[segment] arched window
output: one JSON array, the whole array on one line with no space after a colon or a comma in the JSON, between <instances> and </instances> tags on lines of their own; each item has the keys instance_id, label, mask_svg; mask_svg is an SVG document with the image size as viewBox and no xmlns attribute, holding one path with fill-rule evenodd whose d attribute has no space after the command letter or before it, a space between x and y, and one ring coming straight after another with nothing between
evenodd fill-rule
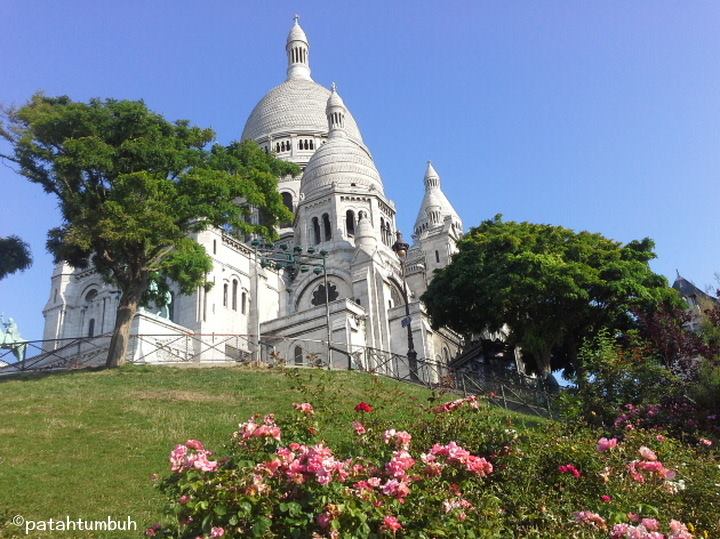
<instances>
[{"instance_id":1,"label":"arched window","mask_svg":"<svg viewBox=\"0 0 720 539\"><path fill-rule=\"evenodd\" d=\"M293 206L293 202L292 195L290 192L283 192L282 195L284 205L292 212L294 210Z\"/></svg>"},{"instance_id":2,"label":"arched window","mask_svg":"<svg viewBox=\"0 0 720 539\"><path fill-rule=\"evenodd\" d=\"M289 192L283 192L281 193L284 205L288 208L290 212L294 212L292 194ZM282 227L288 227L292 225L292 223L289 219L288 221L284 221L279 225Z\"/></svg>"},{"instance_id":3,"label":"arched window","mask_svg":"<svg viewBox=\"0 0 720 539\"><path fill-rule=\"evenodd\" d=\"M325 241L328 241L332 239L332 233L330 221L329 216L326 212L322 217L323 220L324 234Z\"/></svg>"},{"instance_id":4,"label":"arched window","mask_svg":"<svg viewBox=\"0 0 720 539\"><path fill-rule=\"evenodd\" d=\"M314 141L312 140L310 140L309 147L310 145L310 150L314 150Z\"/></svg>"},{"instance_id":5,"label":"arched window","mask_svg":"<svg viewBox=\"0 0 720 539\"><path fill-rule=\"evenodd\" d=\"M447 347L443 347L443 357L444 361L446 364L449 363L449 351Z\"/></svg>"},{"instance_id":6,"label":"arched window","mask_svg":"<svg viewBox=\"0 0 720 539\"><path fill-rule=\"evenodd\" d=\"M228 305L228 283L224 283L223 286L223 307L227 307Z\"/></svg>"},{"instance_id":7,"label":"arched window","mask_svg":"<svg viewBox=\"0 0 720 539\"><path fill-rule=\"evenodd\" d=\"M320 228L319 221L317 217L313 217L312 222L313 228L314 242L317 246L321 241L321 233Z\"/></svg>"},{"instance_id":8,"label":"arched window","mask_svg":"<svg viewBox=\"0 0 720 539\"><path fill-rule=\"evenodd\" d=\"M295 365L303 365L303 354L302 349L299 345L294 348L294 361Z\"/></svg>"},{"instance_id":9,"label":"arched window","mask_svg":"<svg viewBox=\"0 0 720 539\"><path fill-rule=\"evenodd\" d=\"M88 329L88 337L94 337L95 324L95 320L96 319L92 318L89 320Z\"/></svg>"},{"instance_id":10,"label":"arched window","mask_svg":"<svg viewBox=\"0 0 720 539\"><path fill-rule=\"evenodd\" d=\"M238 281L234 279L232 282L232 310L238 311L237 310L237 301L238 285Z\"/></svg>"},{"instance_id":11,"label":"arched window","mask_svg":"<svg viewBox=\"0 0 720 539\"><path fill-rule=\"evenodd\" d=\"M440 263L440 261L439 250L438 252L436 249L435 254L436 263Z\"/></svg>"},{"instance_id":12,"label":"arched window","mask_svg":"<svg viewBox=\"0 0 720 539\"><path fill-rule=\"evenodd\" d=\"M280 151L280 144L278 143L276 143L276 152L279 153Z\"/></svg>"},{"instance_id":13,"label":"arched window","mask_svg":"<svg viewBox=\"0 0 720 539\"><path fill-rule=\"evenodd\" d=\"M241 312L242 314L246 314L246 310L247 296L246 292L243 291L241 295Z\"/></svg>"},{"instance_id":14,"label":"arched window","mask_svg":"<svg viewBox=\"0 0 720 539\"><path fill-rule=\"evenodd\" d=\"M213 254L217 254L217 242L214 238L213 241Z\"/></svg>"},{"instance_id":15,"label":"arched window","mask_svg":"<svg viewBox=\"0 0 720 539\"><path fill-rule=\"evenodd\" d=\"M96 289L92 289L86 293L85 299L86 303L90 303L95 300L98 294L98 293Z\"/></svg>"},{"instance_id":16,"label":"arched window","mask_svg":"<svg viewBox=\"0 0 720 539\"><path fill-rule=\"evenodd\" d=\"M385 222L383 217L380 217L380 225L381 239L383 243L387 243L385 235Z\"/></svg>"},{"instance_id":17,"label":"arched window","mask_svg":"<svg viewBox=\"0 0 720 539\"><path fill-rule=\"evenodd\" d=\"M346 228L348 236L354 236L355 232L355 218L353 210L347 210L346 215Z\"/></svg>"}]
</instances>

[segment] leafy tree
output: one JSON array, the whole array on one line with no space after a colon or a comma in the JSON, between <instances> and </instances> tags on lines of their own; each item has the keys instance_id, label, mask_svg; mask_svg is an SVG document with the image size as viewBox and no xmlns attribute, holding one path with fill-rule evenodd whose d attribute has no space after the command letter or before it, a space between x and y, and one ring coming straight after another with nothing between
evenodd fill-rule
<instances>
[{"instance_id":1,"label":"leafy tree","mask_svg":"<svg viewBox=\"0 0 720 539\"><path fill-rule=\"evenodd\" d=\"M7 237L0 237L0 280L9 275L18 271L23 271L29 268L32 263L32 259L29 246L17 236L12 235Z\"/></svg>"},{"instance_id":2,"label":"leafy tree","mask_svg":"<svg viewBox=\"0 0 720 539\"><path fill-rule=\"evenodd\" d=\"M176 282L183 293L191 293L198 285L210 286L204 280L212 264L205 250L192 238L192 234L212 226L231 227L241 233L272 234L272 226L280 219L287 219L288 213L276 188L278 175L297 173L297 167L277 161L251 142L208 147L214 136L212 130L192 126L185 120L172 123L150 110L140 101L94 99L87 103L74 102L67 97L46 97L38 93L23 107L6 112L0 134L12 144L14 154L3 156L19 165L19 173L58 198L63 220L62 225L49 231L47 246L57 261L64 260L81 269L91 263L105 279L120 288L121 298L107 360L108 367L124 362L131 322L153 277L166 287L168 278ZM261 208L267 220L263 226L248 224L249 205Z\"/></svg>"},{"instance_id":3,"label":"leafy tree","mask_svg":"<svg viewBox=\"0 0 720 539\"><path fill-rule=\"evenodd\" d=\"M637 321L631 309L649 307L663 301L676 302L680 301L665 279L650 270L648 263L654 257L652 240L633 241L624 245L594 233L573 231L562 227L510 221L504 222L499 215L470 231L458 244L459 250L449 266L437 272L423 298L435 326L447 326L464 334L480 333L484 328L496 332L506 323L511 331L510 338L535 360L538 371L546 376L554 368L565 368L571 371L582 366L577 360L579 348L585 338L593 335L603 327L622 330L633 327Z\"/></svg>"}]
</instances>

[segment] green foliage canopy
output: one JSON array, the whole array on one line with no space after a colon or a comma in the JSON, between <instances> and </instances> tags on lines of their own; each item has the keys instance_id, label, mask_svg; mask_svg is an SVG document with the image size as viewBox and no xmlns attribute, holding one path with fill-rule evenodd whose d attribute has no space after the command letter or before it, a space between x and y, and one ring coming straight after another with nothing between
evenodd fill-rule
<instances>
[{"instance_id":1,"label":"green foliage canopy","mask_svg":"<svg viewBox=\"0 0 720 539\"><path fill-rule=\"evenodd\" d=\"M32 263L32 259L29 247L22 239L17 236L10 236L6 237L0 237L0 280L17 271L23 271L30 267Z\"/></svg>"},{"instance_id":2,"label":"green foliage canopy","mask_svg":"<svg viewBox=\"0 0 720 539\"><path fill-rule=\"evenodd\" d=\"M151 278L157 278L166 286L165 278L172 278L186 294L205 283L205 275L211 268L210 258L191 235L212 226L231 228L240 233L253 232L271 236L275 222L290 217L277 190L277 176L298 173L296 165L279 162L251 142L209 146L214 137L212 130L191 126L188 121L169 122L138 101L92 99L88 103L74 102L67 97L48 97L37 93L25 106L6 112L0 134L12 144L14 154L3 156L19 165L19 173L57 197L63 221L60 226L49 231L47 246L57 261L65 260L75 267L83 268L92 263L107 281L117 285L122 293L117 324L129 324ZM252 225L247 221L251 206L261 208L266 219L262 225Z\"/></svg>"},{"instance_id":3,"label":"green foliage canopy","mask_svg":"<svg viewBox=\"0 0 720 539\"><path fill-rule=\"evenodd\" d=\"M484 330L497 331L506 323L511 331L510 340L532 355L540 372L549 373L552 367L574 367L581 341L604 327L623 330L634 326L633 309L650 307L664 301L680 301L665 278L652 272L647 263L654 257L654 243L648 238L623 245L594 233L573 231L559 226L503 221L500 215L470 231L458 244L459 250L449 266L437 272L423 298L435 326L447 326L463 334L479 334Z\"/></svg>"}]
</instances>

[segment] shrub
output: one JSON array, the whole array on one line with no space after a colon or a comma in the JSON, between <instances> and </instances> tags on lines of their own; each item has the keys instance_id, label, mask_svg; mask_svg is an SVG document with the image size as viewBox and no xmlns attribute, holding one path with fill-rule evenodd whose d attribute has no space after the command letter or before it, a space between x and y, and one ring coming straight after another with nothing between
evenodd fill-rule
<instances>
[{"instance_id":1,"label":"shrub","mask_svg":"<svg viewBox=\"0 0 720 539\"><path fill-rule=\"evenodd\" d=\"M720 471L711 447L688 448L676 440L641 429L626 432L620 440L600 436L601 432L574 425L545 422L538 428L523 428L513 416L496 413L483 398L471 397L418 409L416 416L402 425L390 423L372 394L365 405L338 413L348 415L343 443L328 445L318 426L328 419L309 403L297 403L289 416L254 416L238 426L226 455L220 458L194 439L173 449L171 462L174 472L158 484L169 498L170 523L149 528L148 536L189 538L228 537L311 537L315 538L444 537L579 537L642 537L641 533L662 533L653 537L673 538L718 536L720 528L713 508L719 496Z\"/></svg>"}]
</instances>

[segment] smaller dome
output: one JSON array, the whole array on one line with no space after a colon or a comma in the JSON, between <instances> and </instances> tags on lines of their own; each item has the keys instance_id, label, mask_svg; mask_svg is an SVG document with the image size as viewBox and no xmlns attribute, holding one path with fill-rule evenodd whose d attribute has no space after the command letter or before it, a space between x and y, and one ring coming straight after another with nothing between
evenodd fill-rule
<instances>
[{"instance_id":1,"label":"smaller dome","mask_svg":"<svg viewBox=\"0 0 720 539\"><path fill-rule=\"evenodd\" d=\"M346 108L333 82L332 90L326 104L326 110L329 133L327 142L321 146L309 160L301 181L300 192L302 197L306 197L331 185L348 188L365 188L370 191L375 190L381 194L383 193L382 181L371 156L366 147L348 136L345 125Z\"/></svg>"},{"instance_id":2,"label":"smaller dome","mask_svg":"<svg viewBox=\"0 0 720 539\"><path fill-rule=\"evenodd\" d=\"M300 189L301 197L306 197L328 186L333 185L340 187L363 187L383 193L382 181L369 152L363 145L348 137L335 137L329 139L327 143L321 146L310 159L302 177Z\"/></svg>"}]
</instances>

